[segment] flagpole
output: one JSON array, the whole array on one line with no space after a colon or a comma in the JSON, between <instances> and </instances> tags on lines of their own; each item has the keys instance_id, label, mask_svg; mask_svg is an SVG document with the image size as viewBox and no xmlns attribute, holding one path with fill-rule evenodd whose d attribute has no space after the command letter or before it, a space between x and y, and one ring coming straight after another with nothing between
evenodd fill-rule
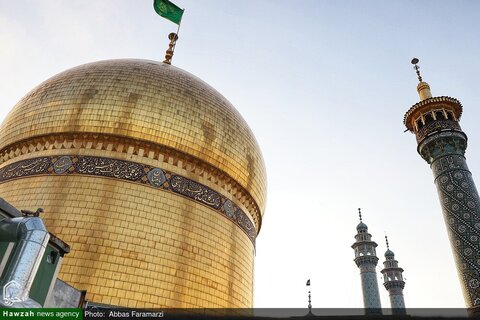
<instances>
[{"instance_id":1,"label":"flagpole","mask_svg":"<svg viewBox=\"0 0 480 320\"><path fill-rule=\"evenodd\" d=\"M178 38L178 36L182 20L183 20L183 13L185 12L185 8L181 9L183 10L182 16L180 21L179 22L176 34L177 36L177 40ZM172 49L172 55L173 55L176 45L176 40Z\"/></svg>"},{"instance_id":2,"label":"flagpole","mask_svg":"<svg viewBox=\"0 0 480 320\"><path fill-rule=\"evenodd\" d=\"M166 50L164 63L171 65L171 63L178 38L178 36L185 9L181 9L175 6L176 10L181 10L180 18L177 24L177 22L177 21L174 16L173 18L164 12L160 11L163 9L157 9L156 5L157 1L157 0L154 0L154 8L157 13L161 16L175 23L178 25L176 32L172 32L167 36L170 41L168 49ZM169 1L165 0L159 0L160 1L164 1L171 4Z\"/></svg>"},{"instance_id":3,"label":"flagpole","mask_svg":"<svg viewBox=\"0 0 480 320\"><path fill-rule=\"evenodd\" d=\"M307 316L311 316L313 315L311 309L312 309L311 298L311 292L309 289L308 294L308 308L309 312L308 312ZM309 288L310 286L310 279L308 279L307 283L306 284Z\"/></svg>"},{"instance_id":4,"label":"flagpole","mask_svg":"<svg viewBox=\"0 0 480 320\"><path fill-rule=\"evenodd\" d=\"M312 315L311 308L312 308L311 301L311 291L309 291L308 298L309 298L308 303L309 301L308 307L309 311L308 315Z\"/></svg>"}]
</instances>

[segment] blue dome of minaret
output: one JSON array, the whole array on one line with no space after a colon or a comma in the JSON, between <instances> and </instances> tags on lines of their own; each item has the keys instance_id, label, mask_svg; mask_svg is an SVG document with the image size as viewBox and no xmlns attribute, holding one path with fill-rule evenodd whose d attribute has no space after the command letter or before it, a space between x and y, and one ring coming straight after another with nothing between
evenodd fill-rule
<instances>
[{"instance_id":1,"label":"blue dome of minaret","mask_svg":"<svg viewBox=\"0 0 480 320\"><path fill-rule=\"evenodd\" d=\"M387 249L386 253L385 251L385 256L386 258L391 257L393 258L394 256L394 252L389 249Z\"/></svg>"},{"instance_id":2,"label":"blue dome of minaret","mask_svg":"<svg viewBox=\"0 0 480 320\"><path fill-rule=\"evenodd\" d=\"M360 222L357 226L356 229L357 227L357 231L366 230L368 230L368 228L366 224L361 221Z\"/></svg>"}]
</instances>

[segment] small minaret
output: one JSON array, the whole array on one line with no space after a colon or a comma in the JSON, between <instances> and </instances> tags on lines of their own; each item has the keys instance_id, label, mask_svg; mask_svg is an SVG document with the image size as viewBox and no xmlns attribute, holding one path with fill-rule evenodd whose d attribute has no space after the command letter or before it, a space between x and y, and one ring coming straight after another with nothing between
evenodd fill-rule
<instances>
[{"instance_id":1,"label":"small minaret","mask_svg":"<svg viewBox=\"0 0 480 320\"><path fill-rule=\"evenodd\" d=\"M404 116L404 123L408 131L415 134L417 142L417 151L421 156L431 167L450 241L467 308L470 314L480 313L480 199L472 175L467 165L465 154L467 146L467 136L462 130L459 123L463 109L462 105L457 99L446 96L432 97L429 86L420 75L417 57L411 61L415 66L419 82L417 89L421 100L411 107Z\"/></svg>"},{"instance_id":2,"label":"small minaret","mask_svg":"<svg viewBox=\"0 0 480 320\"><path fill-rule=\"evenodd\" d=\"M357 226L357 235L355 235L356 242L352 246L355 252L355 258L354 260L360 270L364 304L365 312L367 314L381 314L382 312L377 279L376 268L378 262L378 258L376 255L376 250L377 244L371 240L372 235L368 233L368 228L366 224L364 224L362 220L361 209L359 208L359 214L360 222Z\"/></svg>"},{"instance_id":3,"label":"small minaret","mask_svg":"<svg viewBox=\"0 0 480 320\"><path fill-rule=\"evenodd\" d=\"M405 284L404 280L402 275L403 269L398 266L398 262L399 261L395 260L393 251L390 250L387 236L385 236L387 248L385 255L384 268L381 272L384 278L384 285L389 293L392 313L398 315L406 314L405 304L403 295L403 291Z\"/></svg>"}]
</instances>

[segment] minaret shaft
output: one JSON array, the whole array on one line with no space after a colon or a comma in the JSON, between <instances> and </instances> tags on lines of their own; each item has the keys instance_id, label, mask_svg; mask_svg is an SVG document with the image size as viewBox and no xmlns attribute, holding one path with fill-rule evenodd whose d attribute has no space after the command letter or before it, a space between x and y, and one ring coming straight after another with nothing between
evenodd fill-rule
<instances>
[{"instance_id":1,"label":"minaret shaft","mask_svg":"<svg viewBox=\"0 0 480 320\"><path fill-rule=\"evenodd\" d=\"M392 290L389 290L389 294L391 306L394 315L395 314L405 314L405 305L403 293L398 294L394 294ZM400 310L400 312L396 311L399 310Z\"/></svg>"},{"instance_id":2,"label":"minaret shaft","mask_svg":"<svg viewBox=\"0 0 480 320\"><path fill-rule=\"evenodd\" d=\"M480 252L479 248L480 230L480 212L478 202L478 193L470 171L469 170L465 159L462 155L454 154L446 154L434 160L431 166L435 178L435 182L448 232L451 245L463 291L466 304L469 308L480 306Z\"/></svg>"},{"instance_id":3,"label":"minaret shaft","mask_svg":"<svg viewBox=\"0 0 480 320\"><path fill-rule=\"evenodd\" d=\"M362 289L364 304L364 308L366 309L366 313L378 313L379 309L381 309L381 305L376 272L375 271L376 264L372 265L369 264L360 266L360 270Z\"/></svg>"}]
</instances>

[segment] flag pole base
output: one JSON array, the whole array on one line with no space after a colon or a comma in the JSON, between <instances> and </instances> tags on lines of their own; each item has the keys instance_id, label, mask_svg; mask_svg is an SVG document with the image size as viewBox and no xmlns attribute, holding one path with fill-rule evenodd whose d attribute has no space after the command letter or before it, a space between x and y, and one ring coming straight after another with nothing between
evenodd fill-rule
<instances>
[{"instance_id":1,"label":"flag pole base","mask_svg":"<svg viewBox=\"0 0 480 320\"><path fill-rule=\"evenodd\" d=\"M175 44L178 39L178 35L175 33L171 33L168 35L169 41L170 39L169 47L166 51L164 63L171 65L171 61L173 57Z\"/></svg>"}]
</instances>

